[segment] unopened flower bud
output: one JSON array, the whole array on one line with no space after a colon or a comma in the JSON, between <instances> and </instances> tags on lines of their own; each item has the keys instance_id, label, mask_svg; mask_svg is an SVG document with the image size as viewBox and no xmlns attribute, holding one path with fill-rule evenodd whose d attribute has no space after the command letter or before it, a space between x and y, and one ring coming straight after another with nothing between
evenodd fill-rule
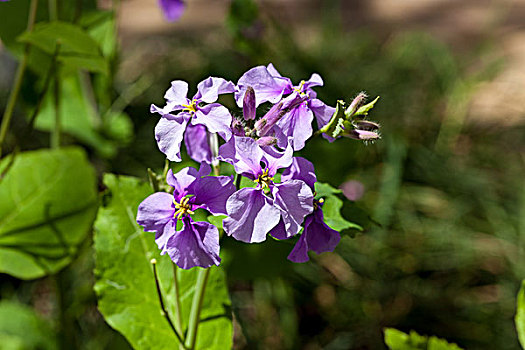
<instances>
[{"instance_id":1,"label":"unopened flower bud","mask_svg":"<svg viewBox=\"0 0 525 350\"><path fill-rule=\"evenodd\" d=\"M377 130L381 127L380 126L379 124L372 121L366 120L358 120L354 122L356 129L371 131Z\"/></svg>"},{"instance_id":2,"label":"unopened flower bud","mask_svg":"<svg viewBox=\"0 0 525 350\"><path fill-rule=\"evenodd\" d=\"M267 146L272 146L276 144L278 139L272 136L265 136L260 138L256 141L258 145L262 147Z\"/></svg>"},{"instance_id":3,"label":"unopened flower bud","mask_svg":"<svg viewBox=\"0 0 525 350\"><path fill-rule=\"evenodd\" d=\"M235 135L240 136L244 136L244 128L242 122L235 118L233 118L231 126L232 133Z\"/></svg>"},{"instance_id":4,"label":"unopened flower bud","mask_svg":"<svg viewBox=\"0 0 525 350\"><path fill-rule=\"evenodd\" d=\"M245 93L243 101L243 111L244 119L247 120L251 120L255 119L256 113L256 98L254 89L250 86L248 86Z\"/></svg>"},{"instance_id":5,"label":"unopened flower bud","mask_svg":"<svg viewBox=\"0 0 525 350\"><path fill-rule=\"evenodd\" d=\"M367 141L371 141L376 140L380 138L380 134L376 132L363 130L353 129L350 130L345 130L342 135L353 139Z\"/></svg>"},{"instance_id":6,"label":"unopened flower bud","mask_svg":"<svg viewBox=\"0 0 525 350\"><path fill-rule=\"evenodd\" d=\"M364 103L367 97L367 96L364 92L360 92L354 99L350 104L348 108L346 109L344 113L347 117L351 117Z\"/></svg>"},{"instance_id":7,"label":"unopened flower bud","mask_svg":"<svg viewBox=\"0 0 525 350\"><path fill-rule=\"evenodd\" d=\"M276 104L260 119L256 122L254 126L258 136L262 137L266 135L275 124L286 112L283 108L283 102L279 102L281 103Z\"/></svg>"}]
</instances>

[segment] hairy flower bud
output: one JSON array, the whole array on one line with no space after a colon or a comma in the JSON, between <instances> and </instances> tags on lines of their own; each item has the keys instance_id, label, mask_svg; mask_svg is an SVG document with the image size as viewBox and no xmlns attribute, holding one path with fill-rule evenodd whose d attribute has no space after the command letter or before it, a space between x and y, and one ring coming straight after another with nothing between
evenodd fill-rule
<instances>
[{"instance_id":1,"label":"hairy flower bud","mask_svg":"<svg viewBox=\"0 0 525 350\"><path fill-rule=\"evenodd\" d=\"M243 123L239 120L235 118L233 118L231 126L232 133L235 135L240 136L244 136L245 133Z\"/></svg>"},{"instance_id":2,"label":"hairy flower bud","mask_svg":"<svg viewBox=\"0 0 525 350\"><path fill-rule=\"evenodd\" d=\"M256 98L254 89L250 86L248 86L245 93L243 101L243 111L244 119L247 120L251 120L255 119L256 113Z\"/></svg>"},{"instance_id":3,"label":"hairy flower bud","mask_svg":"<svg viewBox=\"0 0 525 350\"><path fill-rule=\"evenodd\" d=\"M276 144L278 139L272 136L265 136L260 138L256 141L258 145L262 147L267 146L272 146Z\"/></svg>"},{"instance_id":4,"label":"hairy flower bud","mask_svg":"<svg viewBox=\"0 0 525 350\"><path fill-rule=\"evenodd\" d=\"M380 126L378 123L372 121L364 120L358 120L354 122L356 129L364 130L369 131L379 130Z\"/></svg>"},{"instance_id":5,"label":"hairy flower bud","mask_svg":"<svg viewBox=\"0 0 525 350\"><path fill-rule=\"evenodd\" d=\"M372 141L381 138L379 133L377 132L362 130L355 129L351 130L345 130L342 135L353 139L367 141Z\"/></svg>"},{"instance_id":6,"label":"hairy flower bud","mask_svg":"<svg viewBox=\"0 0 525 350\"><path fill-rule=\"evenodd\" d=\"M345 111L344 113L348 118L352 116L363 104L368 96L363 92L360 92L353 100Z\"/></svg>"},{"instance_id":7,"label":"hairy flower bud","mask_svg":"<svg viewBox=\"0 0 525 350\"><path fill-rule=\"evenodd\" d=\"M262 137L266 135L275 124L286 112L283 108L283 102L279 102L281 103L276 104L260 119L256 122L254 126L258 136Z\"/></svg>"}]
</instances>

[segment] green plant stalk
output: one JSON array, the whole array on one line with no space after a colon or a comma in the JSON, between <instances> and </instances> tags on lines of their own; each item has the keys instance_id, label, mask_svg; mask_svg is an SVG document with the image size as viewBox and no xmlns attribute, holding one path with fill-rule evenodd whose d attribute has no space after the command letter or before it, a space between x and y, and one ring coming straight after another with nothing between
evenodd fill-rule
<instances>
[{"instance_id":1,"label":"green plant stalk","mask_svg":"<svg viewBox=\"0 0 525 350\"><path fill-rule=\"evenodd\" d=\"M175 328L179 334L183 335L182 326L182 310L180 300L180 289L178 281L178 268L173 262L174 289L175 299ZM184 350L185 348L182 342L179 346L179 350Z\"/></svg>"},{"instance_id":2,"label":"green plant stalk","mask_svg":"<svg viewBox=\"0 0 525 350\"><path fill-rule=\"evenodd\" d=\"M200 270L198 275L197 280L194 297L193 298L191 311L189 320L188 331L185 344L188 349L194 350L197 337L197 332L199 324L201 311L204 298L205 290L210 271L210 268Z\"/></svg>"},{"instance_id":3,"label":"green plant stalk","mask_svg":"<svg viewBox=\"0 0 525 350\"><path fill-rule=\"evenodd\" d=\"M49 18L51 21L55 21L58 19L57 0L48 0L48 4Z\"/></svg>"},{"instance_id":4,"label":"green plant stalk","mask_svg":"<svg viewBox=\"0 0 525 350\"><path fill-rule=\"evenodd\" d=\"M160 285L158 277L156 265L157 263L156 259L151 259L151 264L153 268L153 272L155 279L156 288L159 302L160 303L161 311L162 316L166 319L171 328L179 341L180 345L184 343L183 339L176 329L175 325L173 324L171 320L168 312L165 306Z\"/></svg>"},{"instance_id":5,"label":"green plant stalk","mask_svg":"<svg viewBox=\"0 0 525 350\"><path fill-rule=\"evenodd\" d=\"M55 149L60 147L60 136L61 132L60 117L60 87L59 68L56 64L54 74L54 93L53 95L54 99L55 119L54 124L54 128L51 134L51 148ZM59 44L57 42L57 51L59 50L58 47Z\"/></svg>"},{"instance_id":6,"label":"green plant stalk","mask_svg":"<svg viewBox=\"0 0 525 350\"><path fill-rule=\"evenodd\" d=\"M2 118L2 123L0 127L0 158L2 155L2 148L12 116L22 83L24 74L27 67L28 58L30 49L30 45L26 44L24 48L24 53L21 61L17 69L14 82L13 87L9 96L8 102ZM31 0L27 27L26 31L32 31L36 16L38 4L38 0Z\"/></svg>"}]
</instances>

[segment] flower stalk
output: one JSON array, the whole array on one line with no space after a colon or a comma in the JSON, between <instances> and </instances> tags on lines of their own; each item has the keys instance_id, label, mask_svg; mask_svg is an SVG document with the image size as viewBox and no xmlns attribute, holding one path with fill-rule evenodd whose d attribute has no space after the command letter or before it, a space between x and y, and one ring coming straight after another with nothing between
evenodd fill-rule
<instances>
[{"instance_id":1,"label":"flower stalk","mask_svg":"<svg viewBox=\"0 0 525 350\"><path fill-rule=\"evenodd\" d=\"M209 275L210 268L200 270L198 276L194 295L192 305L189 321L188 331L185 345L187 349L194 350L197 337L197 333L200 320L200 315L204 298L205 290Z\"/></svg>"},{"instance_id":2,"label":"flower stalk","mask_svg":"<svg viewBox=\"0 0 525 350\"><path fill-rule=\"evenodd\" d=\"M24 53L21 61L17 69L13 85L6 108L4 112L0 129L0 158L2 155L2 147L9 127L16 102L20 91L28 60L30 49L30 45L26 44L24 48ZM31 0L27 28L28 32L32 31L35 21L38 4L38 0Z\"/></svg>"}]
</instances>

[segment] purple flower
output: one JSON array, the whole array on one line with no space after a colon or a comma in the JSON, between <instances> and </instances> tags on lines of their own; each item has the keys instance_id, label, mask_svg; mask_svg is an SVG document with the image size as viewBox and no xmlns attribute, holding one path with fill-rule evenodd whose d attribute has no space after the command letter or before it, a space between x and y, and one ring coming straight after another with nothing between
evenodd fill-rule
<instances>
[{"instance_id":1,"label":"purple flower","mask_svg":"<svg viewBox=\"0 0 525 350\"><path fill-rule=\"evenodd\" d=\"M289 167L292 163L292 155L293 151L290 146L281 154L271 147L260 148L253 138L234 136L230 141L222 146L219 151L219 158L233 164L237 173L247 177L258 185L254 188L243 188L234 193L227 201L226 208L229 217L224 220L223 225L226 233L241 241L251 243L264 241L271 230L282 221L283 236L290 237L298 233L305 216L313 211L313 193L309 186L302 180L292 179L275 183L274 178L278 169Z\"/></svg>"},{"instance_id":2,"label":"purple flower","mask_svg":"<svg viewBox=\"0 0 525 350\"><path fill-rule=\"evenodd\" d=\"M340 234L328 226L324 221L324 216L321 208L324 202L322 199L313 201L314 208L313 213L307 216L304 223L304 230L295 246L287 258L294 262L305 262L309 260L308 251L312 250L318 254L334 250L340 240ZM304 181L312 190L316 181L313 164L307 160L301 157L295 157L291 166L283 172L281 179L284 181L289 181L294 179ZM279 227L282 226L281 223L270 233L277 239L283 239L287 238Z\"/></svg>"},{"instance_id":3,"label":"purple flower","mask_svg":"<svg viewBox=\"0 0 525 350\"><path fill-rule=\"evenodd\" d=\"M160 108L153 104L149 110L153 113L158 113L162 115L155 129L155 136L160 150L172 161L181 161L180 148L184 133L188 125L194 126L199 125L205 126L207 132L218 133L224 140L229 140L232 134L230 127L232 118L227 108L215 102L220 94L235 92L235 85L221 78L210 77L197 84L197 94L191 99L187 99L188 86L186 82L178 80L172 82L164 97L167 101L166 107ZM195 139L191 137L186 137L186 143L191 157L199 161L207 157L202 152L211 152L204 146L208 142L203 140L202 128L194 132L200 132L199 136ZM197 149L201 150L197 154L192 151Z\"/></svg>"},{"instance_id":4,"label":"purple flower","mask_svg":"<svg viewBox=\"0 0 525 350\"><path fill-rule=\"evenodd\" d=\"M306 262L309 260L308 251L313 251L319 254L333 251L340 241L340 234L328 226L324 221L324 216L321 207L323 203L322 200L314 200L314 212L306 217L304 224L304 229L302 234L288 257L289 260L298 263Z\"/></svg>"},{"instance_id":5,"label":"purple flower","mask_svg":"<svg viewBox=\"0 0 525 350\"><path fill-rule=\"evenodd\" d=\"M279 119L275 121L272 131L277 139L279 147L285 148L290 139L294 150L299 150L303 148L307 139L312 135L313 130L311 124L315 115L319 129L328 123L335 110L335 108L326 105L320 100L316 98L317 94L313 91L312 87L324 85L321 77L315 73L306 81L303 80L299 85L294 86L289 78L283 77L271 63L267 67L259 66L251 69L240 78L235 95L238 105L242 107L242 100L245 92L248 87L254 88L257 104L268 101L276 104L280 101L296 101L301 98L301 103L296 103L288 109L287 113L279 115ZM289 95L283 100L281 99L286 95Z\"/></svg>"},{"instance_id":6,"label":"purple flower","mask_svg":"<svg viewBox=\"0 0 525 350\"><path fill-rule=\"evenodd\" d=\"M180 0L159 0L159 4L167 21L173 22L179 19L182 15L185 9L185 5L184 1Z\"/></svg>"},{"instance_id":7,"label":"purple flower","mask_svg":"<svg viewBox=\"0 0 525 350\"><path fill-rule=\"evenodd\" d=\"M173 262L183 269L188 269L196 266L205 267L220 264L219 249L219 233L216 227L207 222L196 222L190 217L196 209L205 209L214 214L226 215L226 200L236 190L231 177L223 176L207 176L211 170L209 165L202 163L199 171L190 167L185 168L176 174L169 169L166 180L173 189L173 195L165 192L157 192L146 198L139 206L136 220L139 225L143 226L145 232L156 232L156 242L162 254L168 253ZM182 228L176 229L179 219L182 223Z\"/></svg>"}]
</instances>

